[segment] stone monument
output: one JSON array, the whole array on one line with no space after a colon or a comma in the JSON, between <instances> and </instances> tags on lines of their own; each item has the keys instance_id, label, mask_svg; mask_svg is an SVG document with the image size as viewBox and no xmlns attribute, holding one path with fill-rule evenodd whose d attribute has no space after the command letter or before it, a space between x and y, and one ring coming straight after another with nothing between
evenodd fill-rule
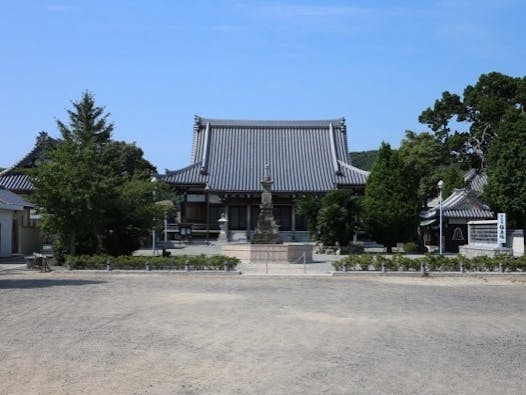
<instances>
[{"instance_id":1,"label":"stone monument","mask_svg":"<svg viewBox=\"0 0 526 395\"><path fill-rule=\"evenodd\" d=\"M217 242L219 244L223 244L228 242L227 230L228 228L228 220L225 216L225 213L221 213L221 217L218 221L220 229L220 231Z\"/></svg>"},{"instance_id":2,"label":"stone monument","mask_svg":"<svg viewBox=\"0 0 526 395\"><path fill-rule=\"evenodd\" d=\"M265 164L264 178L261 182L263 189L261 200L260 211L256 228L251 243L230 243L222 244L222 254L238 258L244 263L312 263L313 247L312 243L288 243L284 244L279 234L279 227L276 223L273 213L272 197L271 188L273 182L270 177L268 169L268 164Z\"/></svg>"},{"instance_id":3,"label":"stone monument","mask_svg":"<svg viewBox=\"0 0 526 395\"><path fill-rule=\"evenodd\" d=\"M263 189L261 200L260 211L256 228L251 241L252 244L282 244L282 241L279 235L279 226L276 224L273 211L271 187L273 183L270 177L268 169L268 164L265 164L265 169L264 178L261 182Z\"/></svg>"}]
</instances>

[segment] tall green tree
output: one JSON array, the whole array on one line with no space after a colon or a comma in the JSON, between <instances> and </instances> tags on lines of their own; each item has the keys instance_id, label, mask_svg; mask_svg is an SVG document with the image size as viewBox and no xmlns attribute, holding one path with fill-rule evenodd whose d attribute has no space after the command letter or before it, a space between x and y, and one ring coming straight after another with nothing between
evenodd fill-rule
<instances>
[{"instance_id":1,"label":"tall green tree","mask_svg":"<svg viewBox=\"0 0 526 395\"><path fill-rule=\"evenodd\" d=\"M162 207L154 205L154 188L161 189L155 191L155 196L159 197L164 192L161 185L152 184L151 178L156 168L143 158L143 151L135 145L119 141L112 141L104 151L104 162L109 165L113 188L112 196L106 204L106 213L100 233L104 252L114 255L128 254L140 247L140 241L153 226L152 218L162 219Z\"/></svg>"},{"instance_id":2,"label":"tall green tree","mask_svg":"<svg viewBox=\"0 0 526 395\"><path fill-rule=\"evenodd\" d=\"M418 198L422 207L426 207L427 201L437 195L437 184L439 180L444 180L444 196L448 196L452 192L454 188L463 188L465 185L463 174L464 170L458 162L452 161L448 154L448 147L430 133L424 132L418 134L412 131L406 131L406 137L402 140L399 151L400 157L406 167L413 183L416 185Z\"/></svg>"},{"instance_id":3,"label":"tall green tree","mask_svg":"<svg viewBox=\"0 0 526 395\"><path fill-rule=\"evenodd\" d=\"M495 212L506 212L509 223L522 228L526 231L526 151L523 146L526 139L526 114L523 109L517 109L508 112L500 125L498 132L489 149L488 156L488 183L484 191L484 198L490 205Z\"/></svg>"},{"instance_id":4,"label":"tall green tree","mask_svg":"<svg viewBox=\"0 0 526 395\"><path fill-rule=\"evenodd\" d=\"M35 189L34 199L42 214L44 231L53 236L57 244L73 254L82 253L111 252L111 240L116 238L120 242L127 238L128 250L139 243L137 239L151 227L153 215L156 209L152 201L152 186L149 181L154 167L142 158L142 151L133 145L111 140L111 136L114 126L109 120L109 113L104 113L104 108L96 106L92 93L85 92L78 102L73 102L73 109L68 111L69 122L56 121L62 137L57 144L46 151L46 160L31 173ZM131 243L129 237L136 241Z\"/></svg>"},{"instance_id":5,"label":"tall green tree","mask_svg":"<svg viewBox=\"0 0 526 395\"><path fill-rule=\"evenodd\" d=\"M510 110L520 108L524 109L526 102L526 78L516 78L496 72L482 74L475 85L469 85L464 89L463 97L444 91L440 99L436 100L433 108L429 107L423 111L419 117L420 122L428 125L434 132L438 140L445 144L449 152L456 161L462 162L467 165L483 169L487 167L487 155L491 141L495 138L506 113Z\"/></svg>"},{"instance_id":6,"label":"tall green tree","mask_svg":"<svg viewBox=\"0 0 526 395\"><path fill-rule=\"evenodd\" d=\"M392 252L392 248L398 242L404 242L414 239L418 222L419 203L416 191L416 186L407 168L401 159L398 152L391 149L390 145L383 142L366 184L363 206L363 219L366 231L377 241L385 245L388 252Z\"/></svg>"},{"instance_id":7,"label":"tall green tree","mask_svg":"<svg viewBox=\"0 0 526 395\"><path fill-rule=\"evenodd\" d=\"M417 186L417 194L422 206L426 206L427 200L431 197L436 196L436 182L434 176L438 168L448 162L448 156L444 145L430 133L426 132L418 134L412 131L406 131L406 136L402 141L400 146L399 153L401 159L410 170L409 174L412 178L412 182Z\"/></svg>"}]
</instances>

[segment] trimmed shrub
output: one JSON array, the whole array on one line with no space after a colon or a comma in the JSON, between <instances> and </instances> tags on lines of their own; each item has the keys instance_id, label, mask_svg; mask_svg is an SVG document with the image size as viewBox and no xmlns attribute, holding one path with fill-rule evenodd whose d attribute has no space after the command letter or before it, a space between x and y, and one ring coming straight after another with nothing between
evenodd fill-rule
<instances>
[{"instance_id":1,"label":"trimmed shrub","mask_svg":"<svg viewBox=\"0 0 526 395\"><path fill-rule=\"evenodd\" d=\"M125 256L111 257L103 255L89 255L67 256L66 261L70 263L71 269L78 270L86 269L101 270L106 269L106 264L109 260L113 269L140 270L144 270L147 262L149 262L152 270L183 270L188 265L189 270L224 270L225 263L229 270L234 270L240 259L220 255L212 256L207 256L203 254L196 256L178 256L170 257L154 256L150 257L140 256Z\"/></svg>"},{"instance_id":2,"label":"trimmed shrub","mask_svg":"<svg viewBox=\"0 0 526 395\"><path fill-rule=\"evenodd\" d=\"M472 272L493 272L499 270L499 263L505 272L526 272L526 256L516 257L506 256L488 257L484 256L474 257L470 259L460 255L451 257L449 256L428 254L422 258L412 259L406 256L399 254L395 254L391 256L367 254L360 255L350 255L332 263L335 270L339 271L343 270L344 264L347 264L347 270L381 270L383 264L386 270L391 271L420 271L422 263L425 263L428 271L460 271L461 263L465 271Z\"/></svg>"}]
</instances>

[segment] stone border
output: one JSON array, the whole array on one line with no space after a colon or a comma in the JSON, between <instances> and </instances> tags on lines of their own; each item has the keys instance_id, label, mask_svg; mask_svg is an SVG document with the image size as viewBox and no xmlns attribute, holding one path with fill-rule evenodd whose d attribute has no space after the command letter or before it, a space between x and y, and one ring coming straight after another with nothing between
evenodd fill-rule
<instances>
[{"instance_id":1,"label":"stone border","mask_svg":"<svg viewBox=\"0 0 526 395\"><path fill-rule=\"evenodd\" d=\"M345 272L341 271L331 271L331 276L336 277L374 275L401 277L462 277L485 276L508 277L514 277L516 276L521 277L526 276L526 272L506 272L502 273L496 272L456 272L450 271L438 272L426 272L425 274L419 271L410 272L406 271L401 272L393 271L382 272L380 271L349 271Z\"/></svg>"},{"instance_id":2,"label":"stone border","mask_svg":"<svg viewBox=\"0 0 526 395\"><path fill-rule=\"evenodd\" d=\"M125 269L100 270L94 269L79 269L69 270L65 268L55 269L56 267L50 272L67 273L85 273L128 274L167 274L190 275L220 275L218 276L232 275L236 276L242 274L242 272L237 270L228 270L230 271L219 270L155 270Z\"/></svg>"}]
</instances>

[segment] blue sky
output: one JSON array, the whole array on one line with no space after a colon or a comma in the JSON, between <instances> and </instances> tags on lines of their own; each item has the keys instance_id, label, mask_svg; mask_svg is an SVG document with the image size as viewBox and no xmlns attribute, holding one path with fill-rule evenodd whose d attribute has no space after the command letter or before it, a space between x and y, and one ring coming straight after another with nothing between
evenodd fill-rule
<instances>
[{"instance_id":1,"label":"blue sky","mask_svg":"<svg viewBox=\"0 0 526 395\"><path fill-rule=\"evenodd\" d=\"M376 149L383 140L397 147L406 129L422 131L426 128L417 121L418 115L446 90L461 94L465 86L476 82L480 74L495 71L514 76L526 76L526 44L524 40L525 2L517 0L364 1L309 0L269 1L247 0L181 1L46 1L2 0L0 7L0 166L10 166L32 148L37 132L44 130L53 136L58 136L55 119L66 120L65 109L87 89L94 93L98 104L105 106L116 126L114 138L137 143L160 172L189 164L194 113L206 117L244 119L323 119L346 116L348 128L349 150Z\"/></svg>"}]
</instances>

